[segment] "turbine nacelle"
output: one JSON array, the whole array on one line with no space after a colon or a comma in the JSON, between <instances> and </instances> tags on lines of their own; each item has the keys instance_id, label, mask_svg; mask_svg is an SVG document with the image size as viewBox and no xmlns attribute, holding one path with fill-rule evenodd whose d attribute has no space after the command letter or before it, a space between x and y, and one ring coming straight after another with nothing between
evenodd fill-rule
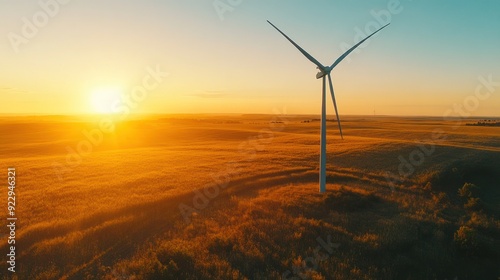
<instances>
[{"instance_id":1,"label":"turbine nacelle","mask_svg":"<svg viewBox=\"0 0 500 280\"><path fill-rule=\"evenodd\" d=\"M316 78L319 79L331 73L332 68L328 66L323 66L321 69L318 65L317 69L321 71L316 74Z\"/></svg>"}]
</instances>

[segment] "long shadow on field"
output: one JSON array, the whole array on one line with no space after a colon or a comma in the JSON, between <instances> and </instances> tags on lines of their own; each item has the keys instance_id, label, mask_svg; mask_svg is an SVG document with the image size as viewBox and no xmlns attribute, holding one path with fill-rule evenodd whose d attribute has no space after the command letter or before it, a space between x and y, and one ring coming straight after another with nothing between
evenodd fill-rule
<instances>
[{"instance_id":1,"label":"long shadow on field","mask_svg":"<svg viewBox=\"0 0 500 280\"><path fill-rule=\"evenodd\" d=\"M101 266L109 266L117 261L133 254L137 248L155 236L169 230L176 223L183 222L178 206L181 202L192 206L193 193L184 193L155 201L129 206L111 211L94 214L82 220L46 225L35 228L21 234L18 239L19 243L18 251L22 254L18 257L19 265L18 270L21 277L28 279L48 279L66 276L72 279L79 279L86 275L95 275ZM254 182L263 182L257 187L259 188L281 185L300 179L307 181L314 177L307 173L311 168L298 168L293 169L237 178L230 181L227 188L220 193L231 192L236 188L249 190L257 188ZM0 251L6 251L7 247L3 245Z\"/></svg>"},{"instance_id":2,"label":"long shadow on field","mask_svg":"<svg viewBox=\"0 0 500 280\"><path fill-rule=\"evenodd\" d=\"M81 220L40 226L21 233L19 237L19 274L28 278L57 278L63 276L76 279L82 278L86 275L96 275L101 267L110 266L117 261L131 256L142 245L158 235L168 231L177 223L183 222L178 206L182 203L193 206L193 193L183 193L151 202L127 206L123 208L91 215ZM294 169L276 171L250 176L243 176L230 178L226 188L220 190L220 195L212 200L208 207L217 200L225 200L233 194L240 196L256 196L260 189L289 184L315 182L319 179L317 171L311 168L296 168ZM384 184L381 176L369 175L361 172L341 170L342 174L328 174L328 181L345 182L357 181ZM0 250L7 251L5 245Z\"/></svg>"}]
</instances>

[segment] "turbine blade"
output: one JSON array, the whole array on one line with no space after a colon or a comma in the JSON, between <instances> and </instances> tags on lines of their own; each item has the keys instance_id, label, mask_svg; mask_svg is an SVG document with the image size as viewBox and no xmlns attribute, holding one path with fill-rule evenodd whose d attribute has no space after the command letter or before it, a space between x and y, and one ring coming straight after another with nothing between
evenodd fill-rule
<instances>
[{"instance_id":1,"label":"turbine blade","mask_svg":"<svg viewBox=\"0 0 500 280\"><path fill-rule=\"evenodd\" d=\"M361 41L359 42L348 50L338 58L337 59L331 66L332 69L338 64L346 57L355 49L364 42L372 36L381 30L389 25L391 23L389 23L387 24L376 31Z\"/></svg>"},{"instance_id":2,"label":"turbine blade","mask_svg":"<svg viewBox=\"0 0 500 280\"><path fill-rule=\"evenodd\" d=\"M340 120L339 115L338 113L336 101L334 93L332 80L330 74L328 74L328 77L330 89L331 94L334 106L337 119L338 123L339 131L340 131L341 139L343 139L343 135Z\"/></svg>"},{"instance_id":3,"label":"turbine blade","mask_svg":"<svg viewBox=\"0 0 500 280\"><path fill-rule=\"evenodd\" d=\"M313 57L309 54L291 39L273 24L268 20L266 21L271 25L280 33L291 43L309 60L319 67L321 70L325 68L324 66Z\"/></svg>"}]
</instances>

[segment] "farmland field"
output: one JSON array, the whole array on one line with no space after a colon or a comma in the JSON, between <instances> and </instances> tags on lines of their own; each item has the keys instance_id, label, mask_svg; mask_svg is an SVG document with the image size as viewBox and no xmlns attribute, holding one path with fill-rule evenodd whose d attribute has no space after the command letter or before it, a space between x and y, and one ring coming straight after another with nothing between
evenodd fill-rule
<instances>
[{"instance_id":1,"label":"farmland field","mask_svg":"<svg viewBox=\"0 0 500 280\"><path fill-rule=\"evenodd\" d=\"M16 279L389 279L498 279L500 273L500 127L465 125L479 121L474 119L448 119L421 117L347 116L342 119L345 139L341 141L335 120L328 121L327 193L318 194L319 122L316 115L152 115L135 117L125 122L104 121L97 116L0 117L2 168L1 182L7 182L7 168L16 167ZM2 256L9 254L6 226L0 232L0 251ZM2 280L10 278L4 256L0 266ZM6 199L8 190L5 183L0 196ZM1 211L4 222L7 211Z\"/></svg>"}]
</instances>

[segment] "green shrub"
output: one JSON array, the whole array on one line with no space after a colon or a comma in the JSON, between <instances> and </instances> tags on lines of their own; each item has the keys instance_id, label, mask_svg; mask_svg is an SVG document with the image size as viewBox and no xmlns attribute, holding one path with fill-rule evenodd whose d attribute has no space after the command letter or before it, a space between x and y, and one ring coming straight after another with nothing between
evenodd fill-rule
<instances>
[{"instance_id":1,"label":"green shrub","mask_svg":"<svg viewBox=\"0 0 500 280\"><path fill-rule=\"evenodd\" d=\"M458 248L464 251L471 252L477 249L477 232L474 228L467 226L462 226L455 232L454 237L454 241Z\"/></svg>"},{"instance_id":2,"label":"green shrub","mask_svg":"<svg viewBox=\"0 0 500 280\"><path fill-rule=\"evenodd\" d=\"M458 195L465 198L475 197L478 195L479 189L477 186L471 183L465 183L462 188L461 187L458 191Z\"/></svg>"},{"instance_id":3,"label":"green shrub","mask_svg":"<svg viewBox=\"0 0 500 280\"><path fill-rule=\"evenodd\" d=\"M479 210L481 207L481 200L478 198L470 197L464 205L464 208L468 210Z\"/></svg>"}]
</instances>

